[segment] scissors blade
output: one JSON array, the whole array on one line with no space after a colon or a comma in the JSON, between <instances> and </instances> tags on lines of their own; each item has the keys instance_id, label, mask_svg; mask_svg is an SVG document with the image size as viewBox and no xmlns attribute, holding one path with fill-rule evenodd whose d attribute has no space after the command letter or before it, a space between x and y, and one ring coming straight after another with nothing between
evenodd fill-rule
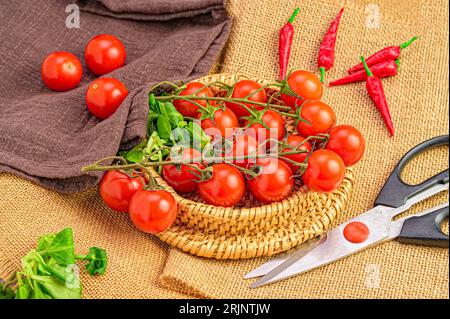
<instances>
[{"instance_id":1,"label":"scissors blade","mask_svg":"<svg viewBox=\"0 0 450 319\"><path fill-rule=\"evenodd\" d=\"M244 278L246 279L256 277L264 276L264 280L262 278L261 281L266 281L270 279L272 275L274 275L279 272L289 267L296 262L305 256L311 251L319 244L325 242L327 235L323 233L323 235L313 238L302 244L296 249L292 252L283 256L273 259L247 274ZM253 283L250 287L254 285L260 281L256 281L258 282Z\"/></svg>"},{"instance_id":2,"label":"scissors blade","mask_svg":"<svg viewBox=\"0 0 450 319\"><path fill-rule=\"evenodd\" d=\"M293 250L276 257L263 264L245 275L243 279L248 279L256 277L264 276L281 265L282 265L291 258L295 257L295 260L298 260L304 256L320 243L323 241L327 234L312 238L296 247Z\"/></svg>"},{"instance_id":3,"label":"scissors blade","mask_svg":"<svg viewBox=\"0 0 450 319\"><path fill-rule=\"evenodd\" d=\"M282 280L299 274L325 265L355 253L375 244L387 237L389 233L389 227L391 220L390 212L392 208L381 206L377 206L345 223L340 225L328 232L326 239L323 243L319 244L310 252L302 258L280 271L274 268L273 273L269 273L251 286L251 288L255 288ZM369 227L369 236L364 243L354 243L347 241L343 235L343 231L348 222L360 221Z\"/></svg>"}]
</instances>

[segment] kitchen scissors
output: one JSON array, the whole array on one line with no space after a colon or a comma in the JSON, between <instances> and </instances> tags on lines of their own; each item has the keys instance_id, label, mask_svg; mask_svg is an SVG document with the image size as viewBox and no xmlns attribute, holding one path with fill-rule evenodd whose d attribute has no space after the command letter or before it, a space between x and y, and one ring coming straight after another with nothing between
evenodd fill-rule
<instances>
[{"instance_id":1,"label":"kitchen scissors","mask_svg":"<svg viewBox=\"0 0 450 319\"><path fill-rule=\"evenodd\" d=\"M435 147L449 144L449 134L430 139L416 146L404 155L394 169L376 199L373 208L340 225L323 235L312 239L302 244L292 252L285 254L273 259L250 272L243 277L246 279L264 276L249 286L255 288L289 278L328 264L351 255L375 245L395 239L403 243L449 248L449 237L441 230L440 225L449 214L449 206L448 202L414 215L400 218L394 221L394 217L404 212L414 205L438 193L448 190L449 182L449 171L445 170L417 185L410 185L401 180L401 173L408 162L413 158L424 151ZM360 236L357 241L350 237L347 232L350 228L363 230L362 234L367 236Z\"/></svg>"}]
</instances>

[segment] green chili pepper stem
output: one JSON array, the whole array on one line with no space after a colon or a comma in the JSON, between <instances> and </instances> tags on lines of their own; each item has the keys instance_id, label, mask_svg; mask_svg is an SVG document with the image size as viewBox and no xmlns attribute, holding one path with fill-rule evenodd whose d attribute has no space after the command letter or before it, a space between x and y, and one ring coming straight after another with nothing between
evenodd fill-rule
<instances>
[{"instance_id":1,"label":"green chili pepper stem","mask_svg":"<svg viewBox=\"0 0 450 319\"><path fill-rule=\"evenodd\" d=\"M361 56L361 60L368 76L368 77L372 77L373 75L372 71L371 71L366 62L363 56Z\"/></svg>"},{"instance_id":2,"label":"green chili pepper stem","mask_svg":"<svg viewBox=\"0 0 450 319\"><path fill-rule=\"evenodd\" d=\"M395 60L395 62L397 66L397 73L400 69L400 59L399 58Z\"/></svg>"},{"instance_id":3,"label":"green chili pepper stem","mask_svg":"<svg viewBox=\"0 0 450 319\"><path fill-rule=\"evenodd\" d=\"M288 22L292 24L299 13L300 12L300 8L296 8L294 12L288 21Z\"/></svg>"},{"instance_id":4,"label":"green chili pepper stem","mask_svg":"<svg viewBox=\"0 0 450 319\"><path fill-rule=\"evenodd\" d=\"M324 67L320 67L320 82L323 83L324 83L325 71L326 71Z\"/></svg>"},{"instance_id":5,"label":"green chili pepper stem","mask_svg":"<svg viewBox=\"0 0 450 319\"><path fill-rule=\"evenodd\" d=\"M404 43L399 46L402 50L403 49L407 47L412 44L412 43L418 39L418 38L419 37L415 36L409 40L408 41Z\"/></svg>"}]
</instances>

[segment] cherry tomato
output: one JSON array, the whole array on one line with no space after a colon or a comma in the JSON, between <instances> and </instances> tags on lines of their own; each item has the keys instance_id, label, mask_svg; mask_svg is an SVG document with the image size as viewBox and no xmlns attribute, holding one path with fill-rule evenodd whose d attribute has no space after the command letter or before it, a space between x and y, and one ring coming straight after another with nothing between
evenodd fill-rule
<instances>
[{"instance_id":1,"label":"cherry tomato","mask_svg":"<svg viewBox=\"0 0 450 319\"><path fill-rule=\"evenodd\" d=\"M178 95L182 96L191 95L195 94L195 96L204 97L213 97L213 94L210 88L204 86L204 84L197 82L192 82L187 84L186 88ZM196 118L200 115L199 108L197 105L189 101L181 100L174 100L173 103L176 109L184 116L189 117ZM208 103L206 100L193 100L197 103L204 107L206 107ZM214 102L209 101L209 105L214 105Z\"/></svg>"},{"instance_id":2,"label":"cherry tomato","mask_svg":"<svg viewBox=\"0 0 450 319\"><path fill-rule=\"evenodd\" d=\"M143 189L145 185L145 181L143 177L135 176L137 177L131 177L126 174L119 171L108 171L103 177L100 183L99 189L100 195L106 205L112 209L124 213L128 212L130 199L139 190Z\"/></svg>"},{"instance_id":3,"label":"cherry tomato","mask_svg":"<svg viewBox=\"0 0 450 319\"><path fill-rule=\"evenodd\" d=\"M319 133L327 133L335 125L336 121L336 117L335 113L332 108L323 102L315 100L311 100L305 102L302 107L300 115L304 119L311 123L311 125L301 121L298 124L297 129L300 134L305 137L316 135Z\"/></svg>"},{"instance_id":4,"label":"cherry tomato","mask_svg":"<svg viewBox=\"0 0 450 319\"><path fill-rule=\"evenodd\" d=\"M290 195L294 186L294 180L292 171L286 163L275 158L271 158L269 159L258 159L256 163L260 168L259 175L256 177L248 179L248 188L252 195L258 200L264 203L270 203L280 201Z\"/></svg>"},{"instance_id":5,"label":"cherry tomato","mask_svg":"<svg viewBox=\"0 0 450 319\"><path fill-rule=\"evenodd\" d=\"M222 163L211 165L212 171L212 175L210 179L199 183L198 187L198 191L203 200L209 204L217 206L230 207L236 205L243 197L246 191L245 179L238 169L230 165Z\"/></svg>"},{"instance_id":6,"label":"cherry tomato","mask_svg":"<svg viewBox=\"0 0 450 319\"><path fill-rule=\"evenodd\" d=\"M190 167L186 165L181 165L179 168L175 165L164 165L162 171L164 180L175 190L180 193L186 193L191 192L197 189L197 182L200 178L196 174L201 174L194 168ZM184 148L181 153L181 160L186 161L191 160L195 158L200 158L202 154L197 150L190 148ZM197 163L191 165L194 165L200 169L204 169L204 165Z\"/></svg>"},{"instance_id":7,"label":"cherry tomato","mask_svg":"<svg viewBox=\"0 0 450 319\"><path fill-rule=\"evenodd\" d=\"M250 80L241 80L236 83L233 90L231 98L244 98L248 96L248 100L261 103L267 103L267 97L265 89L260 90L262 85L254 81ZM242 106L231 102L226 102L227 107L228 107L235 113L238 118L250 115L248 111ZM257 105L250 103L244 103L248 108L260 110L265 107Z\"/></svg>"},{"instance_id":8,"label":"cherry tomato","mask_svg":"<svg viewBox=\"0 0 450 319\"><path fill-rule=\"evenodd\" d=\"M227 154L227 157L233 156L234 157L241 157L249 155L253 155L259 153L258 144L257 140L251 135L245 134L243 135L237 135L234 140L231 152ZM255 158L251 159L237 159L233 162L234 164L244 168L250 164L255 162Z\"/></svg>"},{"instance_id":9,"label":"cherry tomato","mask_svg":"<svg viewBox=\"0 0 450 319\"><path fill-rule=\"evenodd\" d=\"M102 75L111 72L116 69L121 67L125 64L126 54L125 48L121 41L115 36L108 34L102 34L94 37L89 41L85 48L85 52L84 52L86 64L90 71L97 75Z\"/></svg>"},{"instance_id":10,"label":"cherry tomato","mask_svg":"<svg viewBox=\"0 0 450 319\"><path fill-rule=\"evenodd\" d=\"M338 188L341 184L345 175L345 165L341 157L332 151L324 149L321 149L313 152L308 160L308 166L303 176L304 183L312 190L318 192L330 192Z\"/></svg>"},{"instance_id":11,"label":"cherry tomato","mask_svg":"<svg viewBox=\"0 0 450 319\"><path fill-rule=\"evenodd\" d=\"M53 52L44 59L41 69L41 76L43 81L47 87L55 91L67 91L73 89L80 83L82 76L82 66L78 58L74 55L68 52Z\"/></svg>"},{"instance_id":12,"label":"cherry tomato","mask_svg":"<svg viewBox=\"0 0 450 319\"><path fill-rule=\"evenodd\" d=\"M116 111L128 94L128 90L126 88L119 80L112 78L100 78L92 81L86 93L86 103L89 110L92 114L101 119L105 119L112 115Z\"/></svg>"},{"instance_id":13,"label":"cherry tomato","mask_svg":"<svg viewBox=\"0 0 450 319\"><path fill-rule=\"evenodd\" d=\"M365 149L365 140L359 130L354 127L350 125L342 125L334 127L329 133L330 137L326 145L326 149L332 150L340 156L343 160L346 166L351 166L357 163L362 157L364 153Z\"/></svg>"},{"instance_id":14,"label":"cherry tomato","mask_svg":"<svg viewBox=\"0 0 450 319\"><path fill-rule=\"evenodd\" d=\"M254 129L256 133L256 138L259 144L270 138L272 138L271 133L274 134L274 138L281 140L284 138L285 132L285 127L286 123L280 114L272 110L266 110L262 116L262 121L266 126L270 128L270 130L265 128L261 123L254 123L249 127Z\"/></svg>"},{"instance_id":15,"label":"cherry tomato","mask_svg":"<svg viewBox=\"0 0 450 319\"><path fill-rule=\"evenodd\" d=\"M318 77L313 73L308 71L302 70L298 70L291 73L287 79L287 83L292 91L299 96L303 98L301 99L297 98L287 93L281 95L281 99L285 102L286 105L291 106L294 110L298 107L301 106L304 101L309 100L320 100L323 94L323 86Z\"/></svg>"},{"instance_id":16,"label":"cherry tomato","mask_svg":"<svg viewBox=\"0 0 450 319\"><path fill-rule=\"evenodd\" d=\"M206 118L201 121L201 126L205 133L211 136L215 136L219 135L223 137L231 136L232 132L231 129L238 127L238 120L236 116L233 111L226 107L222 108L218 108L215 112L214 110L213 118Z\"/></svg>"},{"instance_id":17,"label":"cherry tomato","mask_svg":"<svg viewBox=\"0 0 450 319\"><path fill-rule=\"evenodd\" d=\"M305 138L299 135L291 135L287 137L286 143L291 147L284 148L281 152L288 152L294 149L297 151L301 150L306 152L305 153L301 153L289 155L285 155L283 156L298 163L303 163L312 148L311 144L308 141L304 142ZM292 163L285 161L287 165L291 168L292 172L296 173L299 167ZM300 147L296 147L302 143L304 143Z\"/></svg>"},{"instance_id":18,"label":"cherry tomato","mask_svg":"<svg viewBox=\"0 0 450 319\"><path fill-rule=\"evenodd\" d=\"M168 229L175 221L177 214L177 204L173 196L168 192L164 190L141 190L136 192L130 201L129 212L131 219L137 228L142 231L147 233L156 234Z\"/></svg>"}]
</instances>

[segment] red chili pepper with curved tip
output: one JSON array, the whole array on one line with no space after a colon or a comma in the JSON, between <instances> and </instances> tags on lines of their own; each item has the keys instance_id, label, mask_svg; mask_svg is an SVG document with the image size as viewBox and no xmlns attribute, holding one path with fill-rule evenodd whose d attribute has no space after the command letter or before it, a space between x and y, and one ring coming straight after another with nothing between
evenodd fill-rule
<instances>
[{"instance_id":1,"label":"red chili pepper with curved tip","mask_svg":"<svg viewBox=\"0 0 450 319\"><path fill-rule=\"evenodd\" d=\"M296 8L294 12L288 21L285 25L280 31L279 36L279 53L280 75L280 79L284 79L286 76L290 57L294 32L294 28L292 23L293 23L301 8Z\"/></svg>"},{"instance_id":2,"label":"red chili pepper with curved tip","mask_svg":"<svg viewBox=\"0 0 450 319\"><path fill-rule=\"evenodd\" d=\"M388 105L384 91L381 80L373 74L366 62L364 58L365 57L361 57L364 69L367 74L366 85L367 90L372 100L379 110L386 125L387 125L390 135L394 137L394 128L389 109Z\"/></svg>"},{"instance_id":3,"label":"red chili pepper with curved tip","mask_svg":"<svg viewBox=\"0 0 450 319\"><path fill-rule=\"evenodd\" d=\"M371 70L374 75L379 78L384 78L397 75L398 71L398 62L393 60L389 60L376 64L371 67ZM364 69L348 75L342 78L332 81L329 85L330 87L335 86L364 81L367 79L367 74Z\"/></svg>"},{"instance_id":4,"label":"red chili pepper with curved tip","mask_svg":"<svg viewBox=\"0 0 450 319\"><path fill-rule=\"evenodd\" d=\"M318 60L318 64L320 71L320 79L323 84L324 79L325 71L330 69L334 63L334 54L337 36L338 26L339 28L340 19L343 13L344 9L343 7L339 12L337 16L333 21L324 37L320 46Z\"/></svg>"},{"instance_id":5,"label":"red chili pepper with curved tip","mask_svg":"<svg viewBox=\"0 0 450 319\"><path fill-rule=\"evenodd\" d=\"M398 46L390 46L383 49L375 53L366 59L367 66L372 66L381 62L388 60L397 60L400 56L402 49L406 48L419 38L416 36L406 42ZM347 72L350 74L364 69L363 65L364 64L360 63L351 68Z\"/></svg>"}]
</instances>

